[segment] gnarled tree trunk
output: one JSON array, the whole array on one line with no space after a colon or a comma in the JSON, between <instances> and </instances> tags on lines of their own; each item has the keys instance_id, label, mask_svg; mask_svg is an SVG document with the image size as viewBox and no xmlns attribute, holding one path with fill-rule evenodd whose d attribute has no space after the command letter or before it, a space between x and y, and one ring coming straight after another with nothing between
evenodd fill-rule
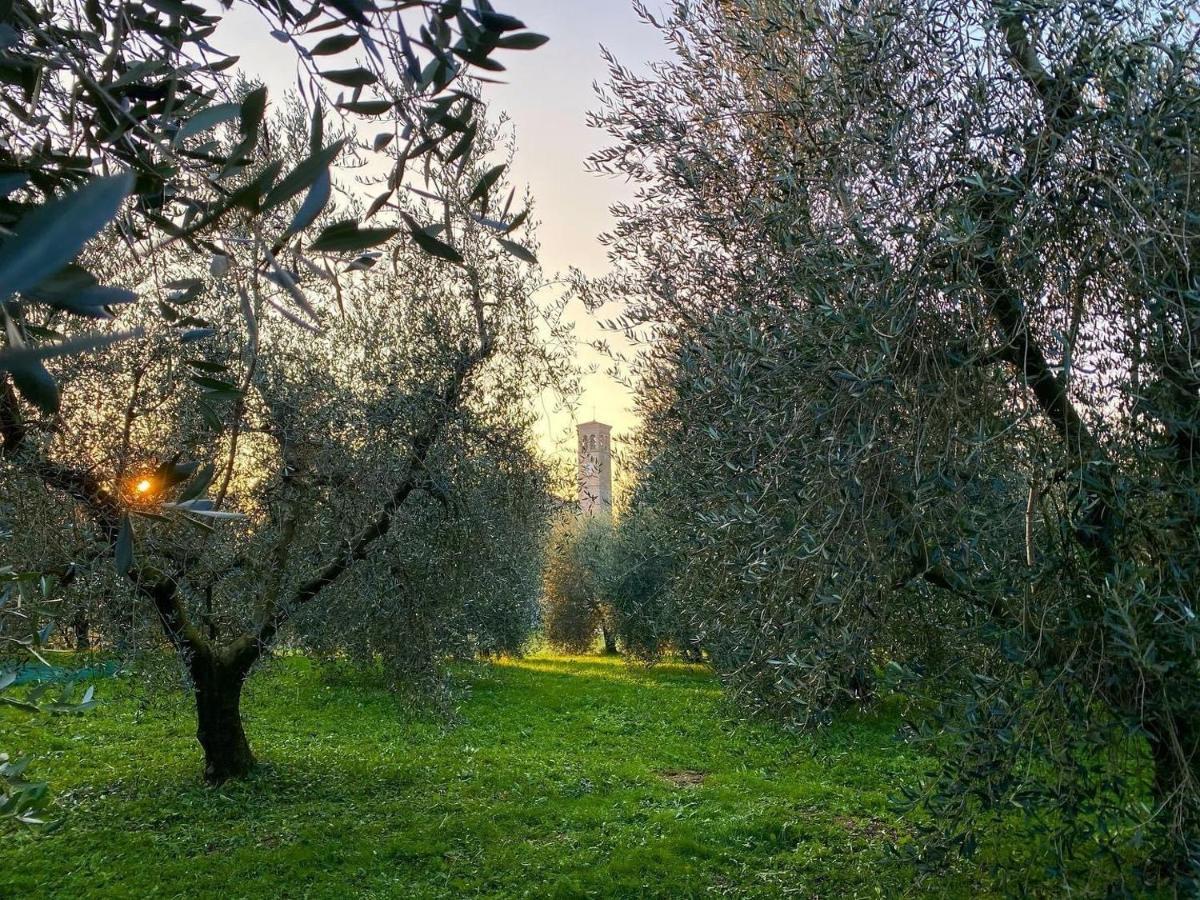
<instances>
[{"instance_id":1,"label":"gnarled tree trunk","mask_svg":"<svg viewBox=\"0 0 1200 900\"><path fill-rule=\"evenodd\" d=\"M212 652L193 655L189 665L196 705L197 721L197 738L203 750L205 761L204 775L208 783L217 784L247 776L254 767L255 761L242 724L240 709L241 692L250 667Z\"/></svg>"}]
</instances>

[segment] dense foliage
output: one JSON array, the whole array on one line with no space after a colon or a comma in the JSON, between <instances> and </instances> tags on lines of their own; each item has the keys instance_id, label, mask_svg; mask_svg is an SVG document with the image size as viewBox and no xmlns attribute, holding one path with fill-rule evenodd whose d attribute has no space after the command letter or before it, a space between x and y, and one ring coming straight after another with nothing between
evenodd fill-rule
<instances>
[{"instance_id":1,"label":"dense foliage","mask_svg":"<svg viewBox=\"0 0 1200 900\"><path fill-rule=\"evenodd\" d=\"M216 47L223 12L176 0L109 4L86 0L15 0L0 7L0 102L7 114L0 122L0 224L12 233L0 254L7 348L0 361L22 394L48 412L58 408L57 389L41 360L83 350L98 339L62 340L59 314L43 322L32 313L43 308L85 318L109 318L113 307L137 299L135 290L101 286L91 272L70 264L83 243L114 218L129 253L147 252L169 238L203 255L227 255L230 220L261 219L276 255L295 243L329 199L328 170L347 142L326 143L315 129L311 156L286 170L276 142L263 126L268 97L264 87L239 96L232 75L239 60ZM375 123L379 134L355 150L383 157L390 172L373 214L402 187L407 166L430 157L460 159L469 153L478 127L473 115L480 99L469 89L471 68L502 71L497 51L535 48L546 40L482 0L469 9L458 0L419 0L379 6L371 0L320 0L302 11L288 0L244 0L243 5L261 14L264 32L293 48L302 74L297 83L307 105ZM351 219L316 237L309 249L348 252L369 248L411 228L413 240L438 255L448 253L423 226L365 228ZM212 128L236 121L237 139L223 147L208 139ZM298 214L272 222L290 200L309 191Z\"/></svg>"},{"instance_id":2,"label":"dense foliage","mask_svg":"<svg viewBox=\"0 0 1200 900\"><path fill-rule=\"evenodd\" d=\"M324 658L367 665L380 661L391 683L429 693L443 683L446 660L520 655L528 645L538 621L541 575L550 508L545 463L529 450L528 431L515 427L511 444L474 442L466 429L447 441L444 460L438 463L438 491L411 505L404 524L378 556L376 565L360 567L340 585L336 617L318 609L297 619L301 645ZM520 423L525 410L508 408L513 423Z\"/></svg>"},{"instance_id":3,"label":"dense foliage","mask_svg":"<svg viewBox=\"0 0 1200 900\"><path fill-rule=\"evenodd\" d=\"M702 653L685 603L681 605L675 594L674 574L681 566L674 554L676 547L667 523L660 520L653 505L642 501L635 492L634 501L616 523L610 570L606 583L606 591L612 608L616 631L626 653L646 661L657 661L666 653L675 653L690 661L700 662Z\"/></svg>"},{"instance_id":4,"label":"dense foliage","mask_svg":"<svg viewBox=\"0 0 1200 900\"><path fill-rule=\"evenodd\" d=\"M586 652L594 646L598 635L602 636L606 653L617 653L614 613L609 587L614 565L615 536L612 518L605 513L585 514L566 512L559 515L549 536L545 567L542 618L545 636L551 645L569 652Z\"/></svg>"},{"instance_id":5,"label":"dense foliage","mask_svg":"<svg viewBox=\"0 0 1200 900\"><path fill-rule=\"evenodd\" d=\"M614 64L606 108L596 120L616 141L594 164L640 183L638 201L623 208L610 243L621 272L603 286L629 299L626 327L648 341L640 362L644 496L662 522L678 566L672 585L716 666L747 704L817 723L899 686L945 762L922 798L938 826L925 848L972 851L988 822L1007 819L1051 837L1060 859L1049 875L1079 890L1200 885L1200 644L1197 330L1195 144L1200 118L1200 76L1195 13L1188 2L883 0L797 3L780 0L701 0L683 5L661 26L675 57L641 78Z\"/></svg>"}]
</instances>

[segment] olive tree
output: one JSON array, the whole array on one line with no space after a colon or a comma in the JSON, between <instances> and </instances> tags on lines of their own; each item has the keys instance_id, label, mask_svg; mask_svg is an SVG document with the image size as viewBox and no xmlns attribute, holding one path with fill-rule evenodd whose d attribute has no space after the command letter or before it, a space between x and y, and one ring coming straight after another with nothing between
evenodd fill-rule
<instances>
[{"instance_id":1,"label":"olive tree","mask_svg":"<svg viewBox=\"0 0 1200 900\"><path fill-rule=\"evenodd\" d=\"M546 639L553 645L570 652L581 653L591 650L598 634L603 637L605 653L615 654L617 650L614 616L608 588L613 566L614 532L611 516L601 513L582 515L572 512L560 514L549 537L544 578L543 621Z\"/></svg>"},{"instance_id":2,"label":"olive tree","mask_svg":"<svg viewBox=\"0 0 1200 900\"><path fill-rule=\"evenodd\" d=\"M606 589L612 608L616 632L626 652L647 661L656 661L665 653L674 653L691 662L702 662L702 630L692 620L686 603L681 604L676 592L675 576L681 565L676 555L677 546L668 524L662 521L655 505L635 494L633 501L616 523L610 569Z\"/></svg>"},{"instance_id":3,"label":"olive tree","mask_svg":"<svg viewBox=\"0 0 1200 900\"><path fill-rule=\"evenodd\" d=\"M650 340L639 364L647 480L683 562L676 593L692 605L714 663L749 702L821 720L845 704L869 702L885 673L929 710L931 748L948 755L924 798L944 839L970 850L987 824L1027 810L1026 824L1058 857L1058 871L1082 889L1150 883L1165 874L1194 889L1200 840L1197 546L1195 290L1190 260L1195 234L1194 145L1200 97L1195 16L1187 3L1091 0L1045 3L876 0L861 3L703 2L683 4L662 25L676 56L642 79L614 64L605 108L595 119L616 141L594 164L642 185L611 237L618 274L603 286L628 298L625 327ZM1104 865L1083 866L1086 848L1098 848Z\"/></svg>"},{"instance_id":4,"label":"olive tree","mask_svg":"<svg viewBox=\"0 0 1200 900\"><path fill-rule=\"evenodd\" d=\"M397 227L371 236L375 251L361 245L362 233L335 205L313 216L329 223L303 255L283 256L251 221L231 248L199 268L186 251L161 255L136 274L152 283L170 312L135 308L125 318L139 321L148 336L60 364L68 399L53 420L28 418L11 384L5 383L2 408L5 464L15 475L44 485L61 506L60 521L83 509L94 541L116 559L112 578L132 588L145 625L157 625L185 663L194 692L207 778L216 782L245 774L254 763L238 708L243 683L292 618L319 605L335 620L355 605L320 602L339 593L361 561L383 565L392 557L394 578L405 572L396 538L420 535L421 497L455 498L470 460L489 446L528 446L528 416L521 420L523 398L551 378L533 294L541 286L531 250L508 239L494 240L506 190L503 166L484 163L489 131L480 127L470 154L427 165L425 187L391 201L398 217L415 222L435 204L443 224L399 242ZM165 340L181 328L201 330L200 339ZM284 123L274 130L282 142L290 130ZM302 136L315 145L318 124ZM140 627L127 616L122 631Z\"/></svg>"},{"instance_id":5,"label":"olive tree","mask_svg":"<svg viewBox=\"0 0 1200 900\"><path fill-rule=\"evenodd\" d=\"M151 333L161 340L196 342L215 336L211 321L178 308L196 299L196 285L166 289L162 277L109 286L76 259L84 244L109 223L143 271L165 251L184 250L216 273L230 266L255 274L253 304L242 289L221 292L211 320L225 324L238 313L251 346L257 341L260 274L271 273L280 294L267 300L280 316L301 320L312 314L282 256L306 243L309 251L354 255L402 235L429 256L458 262L458 251L431 231L450 224L431 226L409 219L364 228L360 220L377 215L404 186L409 164L431 160L448 165L469 157L479 127L472 71L503 71L497 51L534 49L546 40L484 0L466 6L459 0L318 0L302 9L287 0L243 0L263 18L263 32L293 48L302 74L297 84L313 114L310 153L285 169L265 125L267 91L237 92L236 58L221 51L216 33L230 2L216 8L172 0L112 4L85 0L11 0L0 9L0 283L0 322L6 335L0 357L0 454L6 469L24 472L84 509L93 546L84 559L115 554L120 571L155 605L167 636L193 660L200 704L227 720L230 704L212 698L229 691L225 663L193 647L193 627L173 606L171 577L130 564L132 536L119 472L61 464L43 446L46 435L61 434L61 391L47 363ZM313 240L308 233L331 196L331 165L352 155L382 155L388 172L382 192L358 218L333 223ZM119 307L153 292L158 319L124 328L85 329L88 320L113 318ZM370 142L324 141L322 128L326 110L380 129ZM222 418L214 406L250 389L249 375L241 386L212 380L210 401L195 407L211 424ZM505 237L520 224L481 211L499 246L528 259L530 252ZM468 353L443 390L451 401L488 353ZM196 471L177 457L145 482L176 486ZM213 778L242 770L250 755L231 741L230 764L212 768ZM224 419L236 448L244 406L239 398ZM228 475L219 482L214 509L190 511L216 518L228 494ZM348 562L330 565L309 587L319 592ZM474 202L484 202L500 171L482 177ZM233 141L212 141L212 130L229 123L237 130ZM427 427L416 447L433 442L441 424ZM259 635L269 643L279 623L266 621ZM319 265L336 289L335 268ZM380 510L383 531L391 509Z\"/></svg>"}]
</instances>

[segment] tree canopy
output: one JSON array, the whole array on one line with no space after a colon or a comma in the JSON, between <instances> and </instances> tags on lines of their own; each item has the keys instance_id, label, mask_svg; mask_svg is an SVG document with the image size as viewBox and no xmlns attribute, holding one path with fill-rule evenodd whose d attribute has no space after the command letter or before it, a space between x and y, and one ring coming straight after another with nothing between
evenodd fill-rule
<instances>
[{"instance_id":1,"label":"tree canopy","mask_svg":"<svg viewBox=\"0 0 1200 900\"><path fill-rule=\"evenodd\" d=\"M598 124L613 137L593 166L640 185L609 238L618 270L601 288L626 300L625 327L646 342L639 364L644 498L667 527L679 561L671 595L687 610L715 664L749 706L813 724L898 687L911 699L915 720L946 763L919 798L934 812L935 846L972 852L986 826L1022 809L1031 834L1052 833L1061 873L1095 850L1107 862L1077 883L1137 885L1195 877L1200 820L1197 649L1197 427L1194 148L1200 90L1194 11L1185 3L888 0L797 4L765 0L681 4L660 26L674 57L643 78L615 64ZM1148 840L1160 865L1129 867L1127 853Z\"/></svg>"}]
</instances>

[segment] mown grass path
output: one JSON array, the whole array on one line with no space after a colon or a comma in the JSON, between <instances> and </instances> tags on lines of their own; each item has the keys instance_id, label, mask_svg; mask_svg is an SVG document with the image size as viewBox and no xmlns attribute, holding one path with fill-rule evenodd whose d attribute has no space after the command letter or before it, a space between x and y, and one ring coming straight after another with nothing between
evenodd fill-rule
<instances>
[{"instance_id":1,"label":"mown grass path","mask_svg":"<svg viewBox=\"0 0 1200 900\"><path fill-rule=\"evenodd\" d=\"M143 706L134 687L107 681L100 694L122 694L83 719L23 719L0 712L5 748L38 754L37 774L55 783L66 824L52 835L6 839L0 867L0 896L115 897L862 897L961 893L949 882L913 888L910 871L887 851L906 827L888 808L888 796L899 783L915 780L923 760L895 739L896 719L854 716L811 737L789 734L766 724L738 722L724 708L718 683L703 669L673 663L646 670L611 659L538 656L460 671L465 691L453 722L409 713L402 702L370 681L331 679L303 659L280 660L252 680L245 706L248 732L263 768L252 780L214 791L203 786L191 712L182 694Z\"/></svg>"}]
</instances>

